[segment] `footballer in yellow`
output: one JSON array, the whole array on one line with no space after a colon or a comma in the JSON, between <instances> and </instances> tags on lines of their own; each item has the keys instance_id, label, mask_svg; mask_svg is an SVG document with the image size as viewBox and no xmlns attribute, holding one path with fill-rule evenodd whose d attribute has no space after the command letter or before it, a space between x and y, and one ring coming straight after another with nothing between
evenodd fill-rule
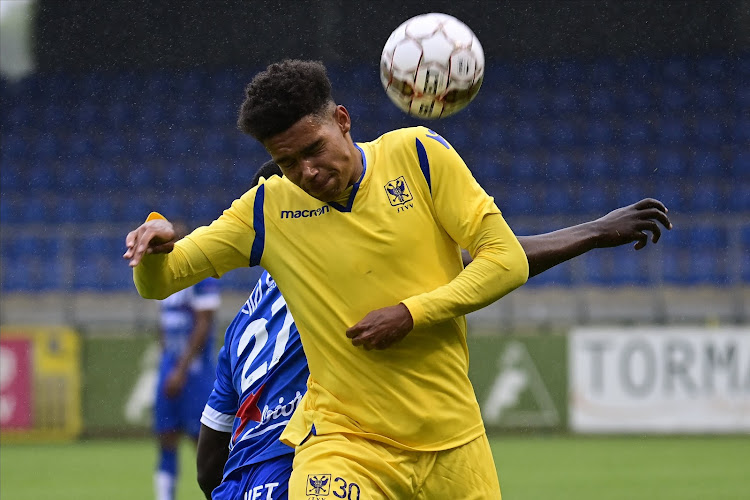
<instances>
[{"instance_id":1,"label":"footballer in yellow","mask_svg":"<svg viewBox=\"0 0 750 500\"><path fill-rule=\"evenodd\" d=\"M143 297L161 298L210 276L219 276L238 267L261 265L273 276L297 324L309 365L308 390L281 438L296 449L288 498L477 498L500 498L499 482L469 375L465 314L487 305L526 282L529 270L525 253L491 197L479 186L458 154L444 138L424 127L395 130L371 142L354 143L350 136L351 122L347 109L333 102L324 66L312 61L283 61L258 74L248 86L239 119L240 128L262 142L285 176L273 177L248 191L212 223L177 242L167 220L150 220L128 235L126 258L134 268L135 284ZM474 260L467 268L462 265L461 248L467 248Z\"/></svg>"}]
</instances>

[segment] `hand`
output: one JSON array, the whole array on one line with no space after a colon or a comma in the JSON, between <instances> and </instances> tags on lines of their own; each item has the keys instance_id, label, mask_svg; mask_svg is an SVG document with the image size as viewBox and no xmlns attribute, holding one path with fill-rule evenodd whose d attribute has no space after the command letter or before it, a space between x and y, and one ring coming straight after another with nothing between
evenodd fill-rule
<instances>
[{"instance_id":1,"label":"hand","mask_svg":"<svg viewBox=\"0 0 750 500\"><path fill-rule=\"evenodd\" d=\"M179 395L183 388L186 382L186 375L184 371L177 369L173 369L165 380L164 391L168 398L173 398Z\"/></svg>"},{"instance_id":2,"label":"hand","mask_svg":"<svg viewBox=\"0 0 750 500\"><path fill-rule=\"evenodd\" d=\"M168 253L172 251L177 237L174 227L170 222L164 219L154 219L146 222L133 231L128 234L126 238L126 245L127 249L122 257L129 261L129 266L134 267L139 264L144 254L159 253Z\"/></svg>"},{"instance_id":3,"label":"hand","mask_svg":"<svg viewBox=\"0 0 750 500\"><path fill-rule=\"evenodd\" d=\"M413 328L413 320L407 306L400 304L372 311L356 324L347 330L346 335L351 339L354 346L363 346L365 350L378 349L385 349L404 338Z\"/></svg>"},{"instance_id":4,"label":"hand","mask_svg":"<svg viewBox=\"0 0 750 500\"><path fill-rule=\"evenodd\" d=\"M651 239L653 243L657 243L661 235L659 223L669 230L673 227L666 214L667 208L658 200L648 198L631 205L617 209L592 222L595 226L599 234L596 246L600 248L607 247L614 247L635 241L634 249L639 250L647 245L648 239L647 231L651 233Z\"/></svg>"}]
</instances>

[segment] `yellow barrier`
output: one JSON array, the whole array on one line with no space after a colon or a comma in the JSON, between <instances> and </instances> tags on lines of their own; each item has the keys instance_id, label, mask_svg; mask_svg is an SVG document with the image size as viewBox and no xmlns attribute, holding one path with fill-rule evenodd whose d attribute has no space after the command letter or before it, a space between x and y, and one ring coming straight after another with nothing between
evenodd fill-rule
<instances>
[{"instance_id":1,"label":"yellow barrier","mask_svg":"<svg viewBox=\"0 0 750 500\"><path fill-rule=\"evenodd\" d=\"M0 327L0 435L3 441L71 440L80 434L82 425L81 410L81 371L80 338L74 330L63 326L47 326L12 325Z\"/></svg>"}]
</instances>

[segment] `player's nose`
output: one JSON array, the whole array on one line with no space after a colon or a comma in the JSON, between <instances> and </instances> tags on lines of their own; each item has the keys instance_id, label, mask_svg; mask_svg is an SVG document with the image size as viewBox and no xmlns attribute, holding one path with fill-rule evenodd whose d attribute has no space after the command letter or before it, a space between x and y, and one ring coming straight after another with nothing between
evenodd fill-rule
<instances>
[{"instance_id":1,"label":"player's nose","mask_svg":"<svg viewBox=\"0 0 750 500\"><path fill-rule=\"evenodd\" d=\"M314 180L320 170L315 166L313 160L306 159L301 161L301 170L303 178L307 180Z\"/></svg>"}]
</instances>

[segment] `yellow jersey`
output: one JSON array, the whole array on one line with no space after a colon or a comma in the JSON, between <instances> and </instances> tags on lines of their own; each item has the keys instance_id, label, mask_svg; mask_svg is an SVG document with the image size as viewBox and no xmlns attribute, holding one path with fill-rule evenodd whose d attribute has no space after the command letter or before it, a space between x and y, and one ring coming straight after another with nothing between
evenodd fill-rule
<instances>
[{"instance_id":1,"label":"yellow jersey","mask_svg":"<svg viewBox=\"0 0 750 500\"><path fill-rule=\"evenodd\" d=\"M447 449L467 443L485 432L468 372L465 313L491 302L523 283L529 274L525 254L494 202L477 183L458 154L443 138L425 127L392 131L369 143L358 143L365 169L344 203L325 203L310 196L286 178L273 177L244 194L211 225L199 229L178 244L189 256L196 246L207 257L213 274L220 275L236 267L261 264L274 278L297 324L311 373L307 392L281 439L298 446L308 434L350 433L409 449L428 451ZM344 333L371 311L403 302L411 312L415 328L400 342L383 351L355 347ZM489 215L501 234L488 261L496 267L474 269L475 275L464 275L460 248L469 248L480 267L482 228ZM184 263L170 263L175 278L202 271ZM459 290L447 286L461 273L464 280Z\"/></svg>"}]
</instances>

